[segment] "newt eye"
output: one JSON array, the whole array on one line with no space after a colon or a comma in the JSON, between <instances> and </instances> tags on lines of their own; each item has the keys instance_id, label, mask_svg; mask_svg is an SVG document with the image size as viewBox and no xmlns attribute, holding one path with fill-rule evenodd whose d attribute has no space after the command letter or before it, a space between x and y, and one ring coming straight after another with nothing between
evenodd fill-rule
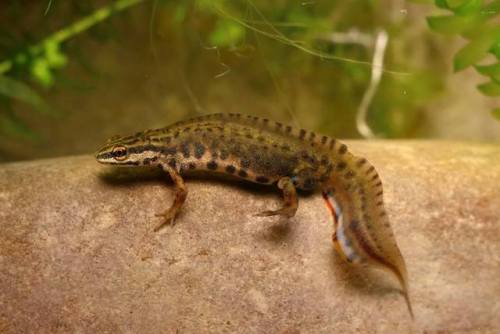
<instances>
[{"instance_id":1,"label":"newt eye","mask_svg":"<svg viewBox=\"0 0 500 334\"><path fill-rule=\"evenodd\" d=\"M114 159L118 161L124 161L127 157L128 153L127 152L127 148L124 146L117 146L115 147L114 147L111 153Z\"/></svg>"}]
</instances>

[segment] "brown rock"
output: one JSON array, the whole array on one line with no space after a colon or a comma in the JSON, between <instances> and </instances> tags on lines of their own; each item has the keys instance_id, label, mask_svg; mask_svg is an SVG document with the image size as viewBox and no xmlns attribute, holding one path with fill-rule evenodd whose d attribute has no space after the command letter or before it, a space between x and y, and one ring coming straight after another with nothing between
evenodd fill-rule
<instances>
[{"instance_id":1,"label":"brown rock","mask_svg":"<svg viewBox=\"0 0 500 334\"><path fill-rule=\"evenodd\" d=\"M412 322L395 281L385 273L353 268L342 262L334 252L330 238L333 229L320 195L302 197L296 217L289 221L272 218L255 218L253 214L280 205L279 193L255 186L219 180L192 179L187 181L189 192L187 203L175 226L153 233L152 229L160 221L153 215L168 207L172 199L172 187L167 177L156 171L107 168L97 164L91 156L71 157L0 165L0 332L66 333L70 332L201 333L245 332L268 333L340 333L363 332L491 333L500 331L500 146L443 142L352 142L351 149L357 154L366 156L377 168L384 182L387 207L399 245L406 259L416 320Z\"/></svg>"}]
</instances>

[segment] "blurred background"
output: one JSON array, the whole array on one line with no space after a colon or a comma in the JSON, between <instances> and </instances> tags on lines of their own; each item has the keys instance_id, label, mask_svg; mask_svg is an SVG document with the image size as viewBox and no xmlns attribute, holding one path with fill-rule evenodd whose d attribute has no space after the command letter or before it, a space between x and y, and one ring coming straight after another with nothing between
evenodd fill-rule
<instances>
[{"instance_id":1,"label":"blurred background","mask_svg":"<svg viewBox=\"0 0 500 334\"><path fill-rule=\"evenodd\" d=\"M386 0L324 1L204 0L28 1L7 0L0 3L0 162L92 153L111 136L164 126L179 120L205 113L234 112L264 116L340 138L427 138L500 142L500 0L461 0L411 1Z\"/></svg>"}]
</instances>

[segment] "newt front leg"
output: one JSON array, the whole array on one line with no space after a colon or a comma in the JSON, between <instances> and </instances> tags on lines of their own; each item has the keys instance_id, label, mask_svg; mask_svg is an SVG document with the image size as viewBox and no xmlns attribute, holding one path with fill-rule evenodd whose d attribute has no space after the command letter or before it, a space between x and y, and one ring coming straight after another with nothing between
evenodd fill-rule
<instances>
[{"instance_id":1,"label":"newt front leg","mask_svg":"<svg viewBox=\"0 0 500 334\"><path fill-rule=\"evenodd\" d=\"M163 170L169 174L171 178L174 183L176 189L174 202L166 211L162 213L156 214L156 216L160 216L164 218L163 222L158 225L154 228L154 231L158 231L162 226L169 224L173 225L176 217L180 211L187 197L187 190L185 186L184 181L182 177L177 170L166 163L161 163L160 165Z\"/></svg>"}]
</instances>

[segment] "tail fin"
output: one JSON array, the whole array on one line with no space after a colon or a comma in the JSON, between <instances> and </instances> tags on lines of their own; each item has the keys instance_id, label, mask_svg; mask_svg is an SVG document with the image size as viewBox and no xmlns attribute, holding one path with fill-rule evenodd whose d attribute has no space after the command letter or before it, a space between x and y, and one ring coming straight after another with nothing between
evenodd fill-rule
<instances>
[{"instance_id":1,"label":"tail fin","mask_svg":"<svg viewBox=\"0 0 500 334\"><path fill-rule=\"evenodd\" d=\"M338 175L334 175L329 182L324 185L322 194L328 209L333 219L334 225L333 242L336 250L344 259L351 263L364 263L380 267L393 273L399 281L410 314L413 320L414 315L410 300L406 267L403 257L398 247L383 205L382 192L382 184L374 168L364 160L363 164L356 163L357 158L353 157L353 166L363 166L356 173L363 176L347 182Z\"/></svg>"}]
</instances>

